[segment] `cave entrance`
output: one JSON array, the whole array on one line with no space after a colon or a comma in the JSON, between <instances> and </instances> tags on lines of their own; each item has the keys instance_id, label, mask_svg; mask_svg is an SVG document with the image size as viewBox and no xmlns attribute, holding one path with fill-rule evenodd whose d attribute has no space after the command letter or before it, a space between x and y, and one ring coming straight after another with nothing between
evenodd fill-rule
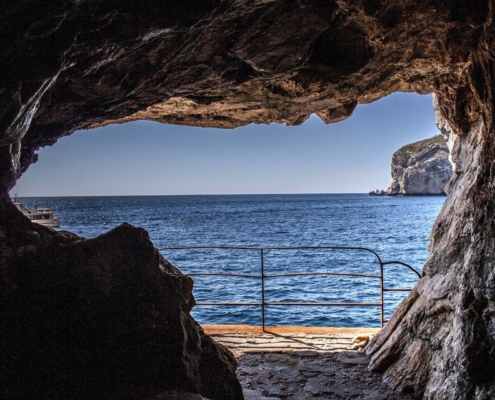
<instances>
[{"instance_id":1,"label":"cave entrance","mask_svg":"<svg viewBox=\"0 0 495 400\"><path fill-rule=\"evenodd\" d=\"M141 121L83 131L62 139L54 147L41 149L41 160L31 167L11 193L17 193L27 206L46 205L55 209L63 228L86 237L94 237L125 221L147 229L156 247L215 244L263 246L337 245L369 247L379 252L384 259L399 259L420 270L426 259L429 233L444 201L444 197L373 197L366 194L372 188L386 189L390 184L390 163L392 155L399 147L437 134L431 96L397 93L368 105L358 106L352 117L336 124L326 125L315 115L299 126L289 127L280 124L254 125L228 130L167 125ZM295 307L267 316L275 325L380 326L379 310L356 309L346 313L340 308L331 312L321 308ZM246 255L234 254L164 255L186 273L226 265L244 264L244 268L257 268L259 262ZM225 279L196 277L195 293L198 301L243 299L234 289L242 287L245 292L253 294L258 290ZM259 311L196 307L192 313L200 323L216 323L260 325ZM301 252L296 257L267 259L268 268L303 264L309 271L318 263L344 264L347 257L344 253L330 259ZM297 285L305 288L297 295L288 287L286 300L308 299L329 282L301 278ZM392 266L388 274L397 278L391 287L413 287L418 277ZM371 288L372 295L365 298L348 282L339 282L347 288L348 301L374 301L379 287ZM386 316L390 315L407 293L396 292L387 294ZM356 273L365 263L377 268L370 259L352 265Z\"/></svg>"}]
</instances>

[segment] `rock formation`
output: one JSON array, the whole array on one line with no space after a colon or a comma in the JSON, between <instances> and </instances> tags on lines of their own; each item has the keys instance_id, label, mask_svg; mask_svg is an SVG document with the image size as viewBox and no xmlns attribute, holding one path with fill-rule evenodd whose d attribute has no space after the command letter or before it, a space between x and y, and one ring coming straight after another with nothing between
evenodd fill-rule
<instances>
[{"instance_id":1,"label":"rock formation","mask_svg":"<svg viewBox=\"0 0 495 400\"><path fill-rule=\"evenodd\" d=\"M392 182L386 193L388 195L445 195L445 188L452 175L452 167L449 161L449 151L445 138L440 134L431 138L403 146L393 154L391 168Z\"/></svg>"},{"instance_id":2,"label":"rock formation","mask_svg":"<svg viewBox=\"0 0 495 400\"><path fill-rule=\"evenodd\" d=\"M370 191L368 194L371 196L385 196L386 194L387 193L383 190L377 189L374 191Z\"/></svg>"},{"instance_id":3,"label":"rock formation","mask_svg":"<svg viewBox=\"0 0 495 400\"><path fill-rule=\"evenodd\" d=\"M396 91L436 94L438 116L452 132L449 142L454 169L447 199L431 235L430 254L421 279L368 349L373 370L382 371L387 382L399 390L415 391L418 397L441 399L486 399L495 397L495 198L494 183L495 51L494 4L492 0L403 0L295 0L291 1L263 0L102 1L21 0L3 4L0 26L0 218L16 221L16 228L2 228L2 242L20 240L24 245L2 248L3 296L16 296L16 290L37 288L48 295L52 286L47 276L61 274L61 282L72 283L63 273L68 254L82 256L77 265L91 276L91 245L83 243L56 244L51 251L60 262L22 258L26 251L46 255L43 245L53 234L40 234L27 222L18 220L7 193L22 173L37 159L36 150L78 130L139 119L197 126L235 127L249 123L285 122L298 125L314 112L329 124L349 117L357 104L369 103ZM8 321L32 308L34 317L50 310L44 304L30 303L30 295L4 313ZM142 287L130 281L132 316L139 315ZM119 340L136 349L149 332L135 330ZM75 320L53 333L78 333L69 328L89 325L88 319ZM84 299L91 300L91 293L104 293L105 281L93 279L94 287L88 287ZM64 312L65 305L53 297L51 316L57 320ZM26 328L12 324L1 336L20 337ZM48 375L67 383L67 375L58 376L56 366L50 365ZM44 370L36 362L29 371L42 380ZM121 296L125 305L125 291L114 292L116 300ZM17 357L3 362L2 371ZM179 366L192 361L185 355ZM81 301L79 310L91 309ZM48 341L56 347L57 335ZM58 349L44 347L49 355ZM31 277L44 278L35 284Z\"/></svg>"},{"instance_id":4,"label":"rock formation","mask_svg":"<svg viewBox=\"0 0 495 400\"><path fill-rule=\"evenodd\" d=\"M23 226L11 224L2 233L0 248L1 259L0 330L3 336L0 345L0 397L4 399L62 398L86 399L119 398L155 398L171 391L197 393L212 399L242 399L242 390L235 374L236 362L232 354L205 334L189 313L195 302L191 292L192 280L163 258L153 246L146 231L125 224L95 239L88 240L69 233L58 233L34 223L27 232Z\"/></svg>"}]
</instances>

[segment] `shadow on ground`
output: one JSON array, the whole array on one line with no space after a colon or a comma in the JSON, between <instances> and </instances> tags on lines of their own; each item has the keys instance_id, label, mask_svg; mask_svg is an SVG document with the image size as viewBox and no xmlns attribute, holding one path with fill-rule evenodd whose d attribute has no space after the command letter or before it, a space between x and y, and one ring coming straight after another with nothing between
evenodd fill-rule
<instances>
[{"instance_id":1,"label":"shadow on ground","mask_svg":"<svg viewBox=\"0 0 495 400\"><path fill-rule=\"evenodd\" d=\"M348 351L321 353L313 351L295 351L288 353L253 353L243 354L238 357L238 364L237 373L244 391L245 400L269 400L284 399L289 400L322 399L328 400L339 399L395 400L411 400L413 396L397 393L382 382L382 376L367 369L368 359L359 351Z\"/></svg>"}]
</instances>

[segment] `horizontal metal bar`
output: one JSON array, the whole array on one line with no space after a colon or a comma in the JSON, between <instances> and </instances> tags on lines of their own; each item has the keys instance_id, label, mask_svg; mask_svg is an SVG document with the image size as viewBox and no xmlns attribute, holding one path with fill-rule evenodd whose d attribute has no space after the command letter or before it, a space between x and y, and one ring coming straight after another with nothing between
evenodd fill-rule
<instances>
[{"instance_id":1,"label":"horizontal metal bar","mask_svg":"<svg viewBox=\"0 0 495 400\"><path fill-rule=\"evenodd\" d=\"M214 245L201 245L197 246L173 246L160 248L157 250L174 250L197 249L228 249L251 250L258 250L256 251L265 250L315 250L319 249L324 250L355 250L366 251L371 253L376 256L378 260L382 261L376 252L368 248L363 247L343 246L282 246L266 247L244 246Z\"/></svg>"},{"instance_id":2,"label":"horizontal metal bar","mask_svg":"<svg viewBox=\"0 0 495 400\"><path fill-rule=\"evenodd\" d=\"M214 306L218 305L219 306L260 306L263 304L260 302L197 302L196 305Z\"/></svg>"},{"instance_id":3,"label":"horizontal metal bar","mask_svg":"<svg viewBox=\"0 0 495 400\"><path fill-rule=\"evenodd\" d=\"M419 278L421 278L421 274L411 266L403 262L394 260L392 261L382 261L378 254L374 251L365 247L343 246L280 246L266 247L244 246L218 245L200 245L196 246L173 246L160 248L157 250L175 250L198 249L226 249L249 250L257 251L264 250L354 250L365 251L373 254L382 265L398 264L407 267L413 272L417 274Z\"/></svg>"},{"instance_id":4,"label":"horizontal metal bar","mask_svg":"<svg viewBox=\"0 0 495 400\"><path fill-rule=\"evenodd\" d=\"M342 303L320 302L265 302L264 305L275 306L334 306L357 307L366 307L381 306L381 303ZM260 302L197 302L196 305L202 305L213 306L217 305L222 306L260 306L263 304Z\"/></svg>"},{"instance_id":5,"label":"horizontal metal bar","mask_svg":"<svg viewBox=\"0 0 495 400\"><path fill-rule=\"evenodd\" d=\"M271 247L263 247L263 250L292 250L311 249L318 250L316 249L331 250L358 250L370 252L378 257L377 253L372 250L368 248L363 247L347 246L275 246Z\"/></svg>"},{"instance_id":6,"label":"horizontal metal bar","mask_svg":"<svg viewBox=\"0 0 495 400\"><path fill-rule=\"evenodd\" d=\"M272 274L265 274L264 276L265 278L284 277L298 276L317 275L326 275L349 276L364 277L371 278L375 278L379 279L382 278L378 275L363 274L342 272L302 272L298 273ZM230 276L239 277L258 278L262 278L262 275L245 274L223 273L219 273L214 272L210 273L187 273L187 275L194 276Z\"/></svg>"},{"instance_id":7,"label":"horizontal metal bar","mask_svg":"<svg viewBox=\"0 0 495 400\"><path fill-rule=\"evenodd\" d=\"M380 279L382 277L378 275L360 274L356 273L338 272L301 272L300 273L296 273L274 274L269 274L265 275L265 278L274 277L296 276L313 275L331 275L350 276L365 277L372 278L376 278Z\"/></svg>"},{"instance_id":8,"label":"horizontal metal bar","mask_svg":"<svg viewBox=\"0 0 495 400\"><path fill-rule=\"evenodd\" d=\"M265 305L280 306L343 306L358 307L365 306L363 307L381 306L381 303L343 303L321 302L265 302Z\"/></svg>"},{"instance_id":9,"label":"horizontal metal bar","mask_svg":"<svg viewBox=\"0 0 495 400\"><path fill-rule=\"evenodd\" d=\"M212 272L214 273L187 273L187 275L192 276L230 276L237 277L256 278L261 278L261 275L247 274L243 274L223 273L218 273Z\"/></svg>"},{"instance_id":10,"label":"horizontal metal bar","mask_svg":"<svg viewBox=\"0 0 495 400\"><path fill-rule=\"evenodd\" d=\"M213 246L205 245L200 245L198 246L175 246L160 248L157 250L175 250L196 249L228 249L249 250L255 250L259 251L261 248L257 247L247 246L221 246L211 245Z\"/></svg>"},{"instance_id":11,"label":"horizontal metal bar","mask_svg":"<svg viewBox=\"0 0 495 400\"><path fill-rule=\"evenodd\" d=\"M383 288L383 291L410 291L413 289L411 288Z\"/></svg>"},{"instance_id":12,"label":"horizontal metal bar","mask_svg":"<svg viewBox=\"0 0 495 400\"><path fill-rule=\"evenodd\" d=\"M420 279L421 279L421 274L411 266L409 264L399 261L386 261L381 264L384 265L397 264L402 265L408 268L413 272L417 274Z\"/></svg>"}]
</instances>

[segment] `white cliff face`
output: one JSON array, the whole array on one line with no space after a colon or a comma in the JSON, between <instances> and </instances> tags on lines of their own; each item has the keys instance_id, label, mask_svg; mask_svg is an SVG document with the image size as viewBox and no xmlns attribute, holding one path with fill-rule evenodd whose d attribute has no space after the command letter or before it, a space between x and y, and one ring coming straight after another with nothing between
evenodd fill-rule
<instances>
[{"instance_id":1,"label":"white cliff face","mask_svg":"<svg viewBox=\"0 0 495 400\"><path fill-rule=\"evenodd\" d=\"M449 160L449 150L446 140L441 133L431 138L404 146L394 153L392 159L391 172L393 181L387 191L387 195L446 195L445 189L452 175L452 166Z\"/></svg>"}]
</instances>

